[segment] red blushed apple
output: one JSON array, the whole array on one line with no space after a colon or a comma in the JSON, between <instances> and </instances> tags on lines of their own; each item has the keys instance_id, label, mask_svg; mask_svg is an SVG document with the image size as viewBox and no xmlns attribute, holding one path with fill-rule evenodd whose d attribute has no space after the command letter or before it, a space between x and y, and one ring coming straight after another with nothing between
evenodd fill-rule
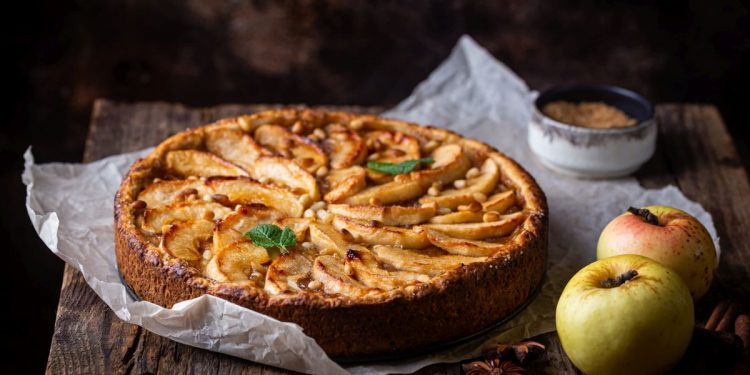
<instances>
[{"instance_id":1,"label":"red blushed apple","mask_svg":"<svg viewBox=\"0 0 750 375\"><path fill-rule=\"evenodd\" d=\"M689 289L694 300L704 295L709 288L713 278L717 258L715 246L710 235L704 226L692 216L678 209L665 206L649 206L639 209L631 207L628 211L614 219L605 227L600 236L597 247L597 258L601 259L622 254L635 254L648 257L672 269L680 275Z\"/></svg>"}]
</instances>

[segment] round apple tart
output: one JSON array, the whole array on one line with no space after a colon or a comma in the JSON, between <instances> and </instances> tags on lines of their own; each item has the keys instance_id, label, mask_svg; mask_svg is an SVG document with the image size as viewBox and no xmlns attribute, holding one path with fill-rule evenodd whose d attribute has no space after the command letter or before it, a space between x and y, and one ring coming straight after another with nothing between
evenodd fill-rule
<instances>
[{"instance_id":1,"label":"round apple tart","mask_svg":"<svg viewBox=\"0 0 750 375\"><path fill-rule=\"evenodd\" d=\"M479 332L513 313L529 299L544 275L547 251L547 208L545 196L532 177L511 159L483 143L444 130L368 115L300 109L282 109L222 120L173 135L132 166L115 197L115 234L117 262L124 280L139 297L166 307L208 293L272 317L300 325L332 357L345 358L410 352Z\"/></svg>"}]
</instances>

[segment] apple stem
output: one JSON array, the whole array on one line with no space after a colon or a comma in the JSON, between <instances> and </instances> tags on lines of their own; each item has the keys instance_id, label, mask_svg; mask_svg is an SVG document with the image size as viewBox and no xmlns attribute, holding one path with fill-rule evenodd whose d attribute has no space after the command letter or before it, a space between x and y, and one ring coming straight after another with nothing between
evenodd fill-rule
<instances>
[{"instance_id":1,"label":"apple stem","mask_svg":"<svg viewBox=\"0 0 750 375\"><path fill-rule=\"evenodd\" d=\"M617 287L633 279L638 275L637 271L633 270L629 270L613 278L608 278L604 280L600 283L602 287L607 288L612 288Z\"/></svg>"},{"instance_id":2,"label":"apple stem","mask_svg":"<svg viewBox=\"0 0 750 375\"><path fill-rule=\"evenodd\" d=\"M640 208L630 207L626 210L630 213L640 217L648 223L655 225L659 225L658 217L651 212L645 208Z\"/></svg>"}]
</instances>

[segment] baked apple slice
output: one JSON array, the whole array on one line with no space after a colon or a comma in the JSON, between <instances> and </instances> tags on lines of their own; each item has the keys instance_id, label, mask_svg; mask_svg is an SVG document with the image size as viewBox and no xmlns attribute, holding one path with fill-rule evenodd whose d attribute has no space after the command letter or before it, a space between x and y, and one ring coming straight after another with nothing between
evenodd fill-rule
<instances>
[{"instance_id":1,"label":"baked apple slice","mask_svg":"<svg viewBox=\"0 0 750 375\"><path fill-rule=\"evenodd\" d=\"M326 131L328 136L322 143L323 149L328 155L330 160L330 165L332 169L341 169L360 164L364 161L367 155L367 149L364 142L357 133L339 124L333 124L326 127Z\"/></svg>"},{"instance_id":2,"label":"baked apple slice","mask_svg":"<svg viewBox=\"0 0 750 375\"><path fill-rule=\"evenodd\" d=\"M353 269L356 279L361 283L369 287L389 290L419 283L429 282L430 277L422 273L408 271L388 270L382 268L375 255L362 246L352 245L347 251L345 261L347 266Z\"/></svg>"},{"instance_id":3,"label":"baked apple slice","mask_svg":"<svg viewBox=\"0 0 750 375\"><path fill-rule=\"evenodd\" d=\"M453 237L472 240L478 240L495 237L501 237L509 234L524 220L525 216L521 211L516 213L505 215L501 215L497 221L477 223L449 224L425 224L420 226L425 229L432 229Z\"/></svg>"},{"instance_id":4,"label":"baked apple slice","mask_svg":"<svg viewBox=\"0 0 750 375\"><path fill-rule=\"evenodd\" d=\"M250 207L240 207L239 209L230 213L223 218L216 221L213 234L213 250L217 251L226 246L234 242L241 241L252 242L249 238L245 237L244 234L255 226L262 223L268 223L278 219L280 214L272 210L266 208Z\"/></svg>"},{"instance_id":5,"label":"baked apple slice","mask_svg":"<svg viewBox=\"0 0 750 375\"><path fill-rule=\"evenodd\" d=\"M427 189L419 180L408 180L401 182L394 181L368 188L344 200L344 203L355 205L363 205L370 204L375 200L381 204L389 204L412 200L424 194Z\"/></svg>"},{"instance_id":6,"label":"baked apple slice","mask_svg":"<svg viewBox=\"0 0 750 375\"><path fill-rule=\"evenodd\" d=\"M253 168L255 160L264 155L271 155L271 152L257 144L253 138L239 129L235 128L220 127L205 131L205 146L208 151L217 155L223 159L233 163L249 171Z\"/></svg>"},{"instance_id":7,"label":"baked apple slice","mask_svg":"<svg viewBox=\"0 0 750 375\"><path fill-rule=\"evenodd\" d=\"M348 232L356 241L368 244L377 244L393 246L401 246L407 248L421 249L430 245L424 233L417 232L410 229L392 226L381 225L375 222L352 219L341 216L335 216L333 220L332 224L337 230Z\"/></svg>"},{"instance_id":8,"label":"baked apple slice","mask_svg":"<svg viewBox=\"0 0 750 375\"><path fill-rule=\"evenodd\" d=\"M493 195L488 198L487 201L483 202L482 205L484 211L495 211L501 213L503 213L516 203L515 191L511 190L501 192Z\"/></svg>"},{"instance_id":9,"label":"baked apple slice","mask_svg":"<svg viewBox=\"0 0 750 375\"><path fill-rule=\"evenodd\" d=\"M250 279L250 275L263 264L271 261L266 249L255 245L251 242L243 241L237 241L223 247L214 253L214 255L208 263L205 271L207 276L217 281L224 282L235 282L246 281Z\"/></svg>"},{"instance_id":10,"label":"baked apple slice","mask_svg":"<svg viewBox=\"0 0 750 375\"><path fill-rule=\"evenodd\" d=\"M246 177L225 178L219 177L214 178L210 178L206 181L206 185L216 194L224 195L233 204L261 204L279 211L287 216L300 217L305 209L305 202L290 191L284 188L258 182Z\"/></svg>"},{"instance_id":11,"label":"baked apple slice","mask_svg":"<svg viewBox=\"0 0 750 375\"><path fill-rule=\"evenodd\" d=\"M202 255L202 249L208 242L212 235L214 223L208 220L194 220L167 225L162 230L163 233L161 238L160 247L163 251L172 256L181 259L189 261L193 261L201 259Z\"/></svg>"},{"instance_id":12,"label":"baked apple slice","mask_svg":"<svg viewBox=\"0 0 750 375\"><path fill-rule=\"evenodd\" d=\"M294 158L294 161L307 171L313 173L318 169L328 163L328 159L324 152L313 142L309 139L298 136L282 126L274 125L262 125L256 129L254 134L256 141L263 146L268 147L280 155L287 158Z\"/></svg>"},{"instance_id":13,"label":"baked apple slice","mask_svg":"<svg viewBox=\"0 0 750 375\"><path fill-rule=\"evenodd\" d=\"M207 193L207 189L203 182L197 179L186 180L163 180L152 183L140 192L137 199L146 203L146 207L153 208L174 203L180 202L185 200L189 194L194 194L198 197L202 196Z\"/></svg>"},{"instance_id":14,"label":"baked apple slice","mask_svg":"<svg viewBox=\"0 0 750 375\"><path fill-rule=\"evenodd\" d=\"M160 233L164 226L172 223L221 218L231 212L231 209L219 204L212 202L194 201L176 203L165 206L147 209L144 213L142 228L153 233Z\"/></svg>"},{"instance_id":15,"label":"baked apple slice","mask_svg":"<svg viewBox=\"0 0 750 375\"><path fill-rule=\"evenodd\" d=\"M333 214L344 216L354 219L365 220L372 220L380 222L386 225L409 225L422 223L427 221L435 215L436 209L435 205L427 206L384 206L362 205L334 204L328 205L328 211Z\"/></svg>"},{"instance_id":16,"label":"baked apple slice","mask_svg":"<svg viewBox=\"0 0 750 375\"><path fill-rule=\"evenodd\" d=\"M343 258L345 256L349 243L342 233L338 231L332 226L328 224L316 222L311 223L309 228L310 232L310 240L320 253L325 254L334 253Z\"/></svg>"},{"instance_id":17,"label":"baked apple slice","mask_svg":"<svg viewBox=\"0 0 750 375\"><path fill-rule=\"evenodd\" d=\"M430 168L410 173L412 180L419 180L423 186L428 187L435 182L444 183L451 182L464 176L471 166L471 162L466 155L460 145L454 144L447 144L439 147L434 150L431 156L434 161L430 166Z\"/></svg>"},{"instance_id":18,"label":"baked apple slice","mask_svg":"<svg viewBox=\"0 0 750 375\"><path fill-rule=\"evenodd\" d=\"M289 227L292 232L294 232L297 243L301 243L306 239L308 230L310 226L311 220L307 218L303 218L283 217L285 218L280 218L273 221L273 225L274 224L281 228Z\"/></svg>"},{"instance_id":19,"label":"baked apple slice","mask_svg":"<svg viewBox=\"0 0 750 375\"><path fill-rule=\"evenodd\" d=\"M241 168L213 154L207 152L195 150L175 150L167 153L165 160L167 173L183 177L194 176L244 176L248 173Z\"/></svg>"},{"instance_id":20,"label":"baked apple slice","mask_svg":"<svg viewBox=\"0 0 750 375\"><path fill-rule=\"evenodd\" d=\"M332 170L325 176L323 185L326 192L324 198L325 201L331 203L340 202L345 199L354 195L363 190L366 186L366 174L365 169L359 166L355 166L345 169Z\"/></svg>"},{"instance_id":21,"label":"baked apple slice","mask_svg":"<svg viewBox=\"0 0 750 375\"><path fill-rule=\"evenodd\" d=\"M365 133L366 142L372 152L371 156L373 161L396 164L404 161L420 159L421 155L419 143L417 140L399 131L378 130ZM369 179L379 184L385 183L392 180L394 176L368 169L367 172Z\"/></svg>"},{"instance_id":22,"label":"baked apple slice","mask_svg":"<svg viewBox=\"0 0 750 375\"><path fill-rule=\"evenodd\" d=\"M451 237L434 230L428 229L425 231L429 241L437 247L442 249L451 254L474 257L485 256L490 256L508 248L509 245L489 242L469 240Z\"/></svg>"},{"instance_id":23,"label":"baked apple slice","mask_svg":"<svg viewBox=\"0 0 750 375\"><path fill-rule=\"evenodd\" d=\"M368 287L351 277L346 271L344 265L344 261L339 257L335 255L324 255L316 257L312 267L312 275L314 279L320 281L324 292L331 294L339 294L351 297L362 297L378 291L378 289Z\"/></svg>"},{"instance_id":24,"label":"baked apple slice","mask_svg":"<svg viewBox=\"0 0 750 375\"><path fill-rule=\"evenodd\" d=\"M484 261L487 257L472 257L457 255L427 255L419 251L411 250L390 246L375 245L372 249L373 253L377 256L379 260L400 270L422 273L434 277L467 264Z\"/></svg>"},{"instance_id":25,"label":"baked apple slice","mask_svg":"<svg viewBox=\"0 0 750 375\"><path fill-rule=\"evenodd\" d=\"M264 178L266 178L275 183L289 188L296 193L303 193L309 195L312 201L318 201L320 198L319 188L315 178L296 163L288 159L272 156L264 156L259 158L254 162L249 170L250 176L258 180Z\"/></svg>"},{"instance_id":26,"label":"baked apple slice","mask_svg":"<svg viewBox=\"0 0 750 375\"><path fill-rule=\"evenodd\" d=\"M478 222L482 221L483 217L483 212L479 211L470 211L459 211L433 217L429 221L429 223L436 224L454 224L474 222Z\"/></svg>"},{"instance_id":27,"label":"baked apple slice","mask_svg":"<svg viewBox=\"0 0 750 375\"><path fill-rule=\"evenodd\" d=\"M438 207L454 209L460 205L469 204L475 200L475 194L480 193L486 195L490 194L496 188L499 177L499 168L495 162L490 159L486 159L480 171L480 175L465 181L465 187L460 189L446 189L437 196L427 196L420 199L420 203L436 203Z\"/></svg>"},{"instance_id":28,"label":"baked apple slice","mask_svg":"<svg viewBox=\"0 0 750 375\"><path fill-rule=\"evenodd\" d=\"M268 268L265 281L264 290L271 295L278 295L287 292L298 292L308 287L305 281L309 284L313 261L312 257L302 252L297 251L293 251L288 253L279 255L271 264Z\"/></svg>"}]
</instances>

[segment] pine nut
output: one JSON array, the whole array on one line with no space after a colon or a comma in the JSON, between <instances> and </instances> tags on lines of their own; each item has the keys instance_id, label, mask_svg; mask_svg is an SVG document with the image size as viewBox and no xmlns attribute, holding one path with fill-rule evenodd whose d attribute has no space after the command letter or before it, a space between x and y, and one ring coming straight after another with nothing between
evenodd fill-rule
<instances>
[{"instance_id":1,"label":"pine nut","mask_svg":"<svg viewBox=\"0 0 750 375\"><path fill-rule=\"evenodd\" d=\"M460 179L455 181L454 182L454 187L458 189L462 189L465 188L466 184L466 180Z\"/></svg>"},{"instance_id":2,"label":"pine nut","mask_svg":"<svg viewBox=\"0 0 750 375\"><path fill-rule=\"evenodd\" d=\"M479 168L474 167L470 169L469 169L466 174L466 178L468 179L476 177L480 174Z\"/></svg>"},{"instance_id":3,"label":"pine nut","mask_svg":"<svg viewBox=\"0 0 750 375\"><path fill-rule=\"evenodd\" d=\"M317 177L322 177L329 173L327 166L321 166L321 167L317 169L316 174Z\"/></svg>"}]
</instances>

